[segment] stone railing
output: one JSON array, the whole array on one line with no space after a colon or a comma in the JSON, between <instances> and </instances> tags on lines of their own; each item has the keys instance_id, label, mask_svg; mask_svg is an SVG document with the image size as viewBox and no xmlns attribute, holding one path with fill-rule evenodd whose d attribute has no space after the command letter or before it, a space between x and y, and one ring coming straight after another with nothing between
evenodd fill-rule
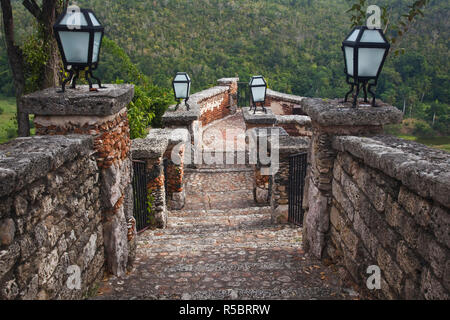
<instances>
[{"instance_id":1,"label":"stone railing","mask_svg":"<svg viewBox=\"0 0 450 320\"><path fill-rule=\"evenodd\" d=\"M256 115L247 108L243 109L245 121L246 121L247 129L258 127L274 126L283 128L291 136L311 137L312 133L311 118L306 113L301 103L306 98L302 97L278 92L268 89L266 101L267 114L263 114L262 110L259 108Z\"/></svg>"},{"instance_id":2,"label":"stone railing","mask_svg":"<svg viewBox=\"0 0 450 320\"><path fill-rule=\"evenodd\" d=\"M281 115L302 115L306 116L307 115L304 111L301 103L305 98L303 97L282 93L268 89L267 92L267 97L266 102L267 106L271 108L274 114Z\"/></svg>"},{"instance_id":3,"label":"stone railing","mask_svg":"<svg viewBox=\"0 0 450 320\"><path fill-rule=\"evenodd\" d=\"M236 112L236 104L237 86L238 78L227 78L218 80L219 86L218 86L201 91L192 95L188 101L189 107L189 111L184 103L183 103L177 107L174 105L169 107L168 111L164 114L163 119L164 126L169 128L180 127L192 128L194 122L200 122L194 126L198 127L199 125L204 126L212 122L223 118Z\"/></svg>"},{"instance_id":4,"label":"stone railing","mask_svg":"<svg viewBox=\"0 0 450 320\"><path fill-rule=\"evenodd\" d=\"M310 168L307 179L306 210L304 221L304 233L305 249L318 258L340 265L343 275L369 295L380 298L433 299L449 299L448 277L450 202L449 155L442 151L437 151L415 143L381 135L385 124L400 122L402 117L399 110L379 102L380 108L364 107L352 108L348 105L334 100L306 99L302 101L305 112L312 118L313 134L310 152ZM381 290L368 290L369 268L375 266L381 271Z\"/></svg>"},{"instance_id":5,"label":"stone railing","mask_svg":"<svg viewBox=\"0 0 450 320\"><path fill-rule=\"evenodd\" d=\"M130 154L131 144L126 107L133 97L134 87L129 85L107 85L106 89L91 93L86 85L59 94L54 87L22 97L22 104L27 113L35 114L36 137L16 140L0 147L1 198L0 234L1 238L0 281L3 289L2 296L8 299L26 299L81 298L101 275L103 270L118 276L124 275L132 266L135 254L136 236L131 183L132 175ZM77 279L81 275L79 286Z\"/></svg>"},{"instance_id":6,"label":"stone railing","mask_svg":"<svg viewBox=\"0 0 450 320\"><path fill-rule=\"evenodd\" d=\"M21 138L0 146L0 175L1 179L0 194L0 295L1 299L81 299L87 293L94 283L103 277L105 258L104 229L102 218L101 190L102 184L100 180L98 164L93 149L94 144L92 136L69 136ZM77 288L77 274L81 279Z\"/></svg>"},{"instance_id":7,"label":"stone railing","mask_svg":"<svg viewBox=\"0 0 450 320\"><path fill-rule=\"evenodd\" d=\"M132 159L146 162L147 186L148 193L151 197L151 208L152 214L155 218L153 227L164 228L167 226L168 216L168 210L181 210L184 206L185 202L184 179L184 161L186 146L190 144L189 133L187 129L152 129L146 138L133 140L132 147Z\"/></svg>"},{"instance_id":8,"label":"stone railing","mask_svg":"<svg viewBox=\"0 0 450 320\"><path fill-rule=\"evenodd\" d=\"M345 269L353 281L363 287L367 278L367 266L378 265L382 272L381 288L377 297L393 299L450 299L450 235L450 157L448 153L432 149L419 144L387 136L377 136L369 138L337 136L333 142L333 147L338 152L333 172L332 205L330 217L331 225L326 251L333 261L339 262Z\"/></svg>"}]
</instances>

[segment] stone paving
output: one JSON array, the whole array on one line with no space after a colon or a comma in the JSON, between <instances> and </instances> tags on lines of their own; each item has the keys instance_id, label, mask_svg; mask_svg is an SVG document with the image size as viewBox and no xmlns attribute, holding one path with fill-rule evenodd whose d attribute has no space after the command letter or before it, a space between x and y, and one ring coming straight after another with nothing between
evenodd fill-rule
<instances>
[{"instance_id":1,"label":"stone paving","mask_svg":"<svg viewBox=\"0 0 450 320\"><path fill-rule=\"evenodd\" d=\"M166 299L201 300L209 299L230 300L266 300L357 299L357 294L351 290L343 289L340 285L337 274L317 261L308 258L302 248L302 229L294 226L282 226L270 224L270 207L256 207L253 200L253 172L247 168L238 167L223 169L211 167L207 169L193 170L186 170L186 182L187 202L184 210L170 212L168 229L162 230L149 230L140 235L138 241L138 252L135 270L122 279L116 278L105 279L98 291L98 295L94 299L141 299L145 300Z\"/></svg>"}]
</instances>

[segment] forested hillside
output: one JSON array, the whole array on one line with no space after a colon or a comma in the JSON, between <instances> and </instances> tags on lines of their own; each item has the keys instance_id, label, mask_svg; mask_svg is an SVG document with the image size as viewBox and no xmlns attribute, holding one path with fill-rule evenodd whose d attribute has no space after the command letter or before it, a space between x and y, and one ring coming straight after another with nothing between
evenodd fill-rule
<instances>
[{"instance_id":1,"label":"forested hillside","mask_svg":"<svg viewBox=\"0 0 450 320\"><path fill-rule=\"evenodd\" d=\"M106 27L106 34L120 45L144 74L148 75L152 82L160 86L170 88L171 78L176 71L186 71L192 76L194 92L213 85L219 77L238 76L246 82L252 74L262 74L267 78L272 89L299 95L330 98L343 96L348 89L345 81L341 42L350 30L349 14L344 13L351 7L351 0L190 0L79 0L78 5L92 8ZM450 74L449 65L449 30L450 2L446 0L434 0L424 11L425 17L420 19L396 47L405 48L406 53L397 57L391 54L383 72L377 92L382 99L405 111L406 115L424 120L437 131L449 135ZM98 73L107 82L125 78L121 69L117 67L110 54L104 50L102 65ZM3 94L12 94L4 49L0 58L0 72L3 76L0 82L0 89ZM388 3L392 9L394 18L412 2L405 0L379 0L372 3L382 5ZM22 35L25 39L34 26L28 25L25 11L18 4L16 13L25 27Z\"/></svg>"}]
</instances>

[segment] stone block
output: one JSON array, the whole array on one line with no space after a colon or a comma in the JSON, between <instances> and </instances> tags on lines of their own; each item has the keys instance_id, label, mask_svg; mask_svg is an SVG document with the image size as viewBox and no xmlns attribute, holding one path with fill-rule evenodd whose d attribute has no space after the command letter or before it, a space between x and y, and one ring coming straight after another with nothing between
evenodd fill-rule
<instances>
[{"instance_id":1,"label":"stone block","mask_svg":"<svg viewBox=\"0 0 450 320\"><path fill-rule=\"evenodd\" d=\"M19 288L15 280L16 279L13 279L6 282L1 290L0 295L1 298L5 300L13 300L18 296L19 292Z\"/></svg>"},{"instance_id":2,"label":"stone block","mask_svg":"<svg viewBox=\"0 0 450 320\"><path fill-rule=\"evenodd\" d=\"M120 207L118 211L115 215L108 217L108 221L105 222L103 226L103 232L104 242L108 271L120 277L125 274L127 265L128 257L127 230L127 226L124 214L123 207Z\"/></svg>"},{"instance_id":3,"label":"stone block","mask_svg":"<svg viewBox=\"0 0 450 320\"><path fill-rule=\"evenodd\" d=\"M325 234L328 232L330 223L328 201L328 197L323 194L311 181L309 184L308 198L309 208L305 215L304 233L305 232L304 238L307 243L310 253L317 258L321 258L325 244Z\"/></svg>"},{"instance_id":4,"label":"stone block","mask_svg":"<svg viewBox=\"0 0 450 320\"><path fill-rule=\"evenodd\" d=\"M255 190L255 202L259 204L267 204L269 201L269 190L265 188L256 187Z\"/></svg>"},{"instance_id":5,"label":"stone block","mask_svg":"<svg viewBox=\"0 0 450 320\"><path fill-rule=\"evenodd\" d=\"M289 213L289 206L287 205L281 205L272 211L272 223L277 224L286 224L288 223Z\"/></svg>"},{"instance_id":6,"label":"stone block","mask_svg":"<svg viewBox=\"0 0 450 320\"><path fill-rule=\"evenodd\" d=\"M404 274L395 261L389 254L388 252L381 248L378 248L377 261L379 267L381 268L383 276L384 276L391 287L395 289L397 294L400 294L402 290L402 283Z\"/></svg>"},{"instance_id":7,"label":"stone block","mask_svg":"<svg viewBox=\"0 0 450 320\"><path fill-rule=\"evenodd\" d=\"M420 278L423 270L423 265L420 259L407 245L406 241L400 241L397 248L397 261L404 272L409 274L412 279L417 282L420 282Z\"/></svg>"},{"instance_id":8,"label":"stone block","mask_svg":"<svg viewBox=\"0 0 450 320\"><path fill-rule=\"evenodd\" d=\"M442 285L439 281L435 278L430 269L425 269L422 275L421 288L421 292L425 299L430 300L449 300L450 298L449 292Z\"/></svg>"},{"instance_id":9,"label":"stone block","mask_svg":"<svg viewBox=\"0 0 450 320\"><path fill-rule=\"evenodd\" d=\"M421 226L426 227L430 224L431 220L431 215L432 205L421 197L411 192L407 189L401 186L398 200L399 204L408 212L409 212L416 222Z\"/></svg>"},{"instance_id":10,"label":"stone block","mask_svg":"<svg viewBox=\"0 0 450 320\"><path fill-rule=\"evenodd\" d=\"M58 88L51 88L29 94L22 97L22 101L24 112L31 114L49 116L71 116L75 115L90 116L103 116L112 115L117 113L128 105L134 96L134 86L127 84L108 84L105 89L101 89L97 92L90 92L88 86L79 86L75 89L67 88L66 93L57 93Z\"/></svg>"},{"instance_id":11,"label":"stone block","mask_svg":"<svg viewBox=\"0 0 450 320\"><path fill-rule=\"evenodd\" d=\"M12 244L14 240L16 229L14 222L11 218L6 218L8 219L0 220L0 246L8 246Z\"/></svg>"},{"instance_id":12,"label":"stone block","mask_svg":"<svg viewBox=\"0 0 450 320\"><path fill-rule=\"evenodd\" d=\"M450 258L450 250L441 246L436 241L432 240L428 242L428 251L427 249L428 254L426 259L430 264L431 268L434 273L438 278L442 279L445 273L446 263Z\"/></svg>"},{"instance_id":13,"label":"stone block","mask_svg":"<svg viewBox=\"0 0 450 320\"><path fill-rule=\"evenodd\" d=\"M439 242L443 244L448 248L450 248L450 213L448 209L447 210L439 206L433 206L431 213L431 220L429 226L433 234Z\"/></svg>"},{"instance_id":14,"label":"stone block","mask_svg":"<svg viewBox=\"0 0 450 320\"><path fill-rule=\"evenodd\" d=\"M184 207L186 198L185 191L184 189L180 192L176 192L172 193L171 197L168 201L168 208L172 210L182 210Z\"/></svg>"},{"instance_id":15,"label":"stone block","mask_svg":"<svg viewBox=\"0 0 450 320\"><path fill-rule=\"evenodd\" d=\"M5 250L1 250L0 253L0 280L7 273L8 273L17 261L19 259L20 253L20 247L18 243L15 243L11 245Z\"/></svg>"},{"instance_id":16,"label":"stone block","mask_svg":"<svg viewBox=\"0 0 450 320\"><path fill-rule=\"evenodd\" d=\"M422 300L424 299L421 293L420 286L420 281L419 283L415 281L410 278L405 279L404 291L402 297L407 300Z\"/></svg>"}]
</instances>

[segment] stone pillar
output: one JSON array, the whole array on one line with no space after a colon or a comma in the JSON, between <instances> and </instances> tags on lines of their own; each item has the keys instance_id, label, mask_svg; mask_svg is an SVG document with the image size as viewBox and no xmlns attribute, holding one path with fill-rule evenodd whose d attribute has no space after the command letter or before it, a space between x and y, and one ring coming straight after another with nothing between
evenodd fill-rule
<instances>
[{"instance_id":1,"label":"stone pillar","mask_svg":"<svg viewBox=\"0 0 450 320\"><path fill-rule=\"evenodd\" d=\"M236 113L237 109L238 97L238 86L239 78L223 78L218 80L217 81L220 87L221 86L229 86L230 88L229 94L230 96L230 110L231 114L232 114Z\"/></svg>"},{"instance_id":2,"label":"stone pillar","mask_svg":"<svg viewBox=\"0 0 450 320\"><path fill-rule=\"evenodd\" d=\"M168 215L166 203L165 178L164 169L164 155L168 146L168 141L167 137L148 137L145 139L139 139L133 140L132 149L132 154L133 160L138 160L146 162L147 188L148 199L151 204L150 224L155 227L160 228L165 228L167 225Z\"/></svg>"},{"instance_id":3,"label":"stone pillar","mask_svg":"<svg viewBox=\"0 0 450 320\"><path fill-rule=\"evenodd\" d=\"M163 139L168 141L168 144L163 156L165 163L165 172L166 202L168 210L180 210L184 208L185 202L184 175L184 166L186 150L186 145L191 144L190 135L187 129L180 128L176 129L151 129L145 141L157 140L156 141ZM150 146L155 145L150 142Z\"/></svg>"},{"instance_id":4,"label":"stone pillar","mask_svg":"<svg viewBox=\"0 0 450 320\"><path fill-rule=\"evenodd\" d=\"M51 88L22 97L24 112L36 115L34 121L37 135L58 135L81 134L94 136L94 149L98 166L100 170L99 175L101 183L101 189L103 229L107 270L118 277L124 275L128 264L129 254L128 233L133 234L133 230L128 230L128 226L134 226L132 212L125 212L125 209L130 210L130 206L124 206L128 199L132 174L130 151L131 144L127 114L127 107L134 94L134 87L130 85L110 85L98 92L90 92L87 86L80 86L76 89L69 89L64 93L58 93L56 88Z\"/></svg>"},{"instance_id":5,"label":"stone pillar","mask_svg":"<svg viewBox=\"0 0 450 320\"><path fill-rule=\"evenodd\" d=\"M313 135L310 150L310 167L307 177L305 200L306 211L304 221L304 233L303 237L306 249L314 256L318 258L324 258L323 255L330 224L330 217L333 171L336 152L332 146L332 138L337 135L352 135L361 136L378 134L383 133L383 125L399 123L402 119L402 113L394 107L378 101L379 107L375 108L360 104L360 108L352 108L350 103L343 103L337 100L326 100L309 98L302 101L303 110L312 118Z\"/></svg>"},{"instance_id":6,"label":"stone pillar","mask_svg":"<svg viewBox=\"0 0 450 320\"><path fill-rule=\"evenodd\" d=\"M310 142L309 138L299 137L291 137L286 135L279 137L278 149L277 152L279 156L279 163L278 170L270 176L271 196L270 202L272 209L272 215L271 220L273 224L284 224L288 223L289 211L289 185L290 163L290 156L304 152L307 152ZM273 137L271 137L271 153L273 150Z\"/></svg>"}]
</instances>

